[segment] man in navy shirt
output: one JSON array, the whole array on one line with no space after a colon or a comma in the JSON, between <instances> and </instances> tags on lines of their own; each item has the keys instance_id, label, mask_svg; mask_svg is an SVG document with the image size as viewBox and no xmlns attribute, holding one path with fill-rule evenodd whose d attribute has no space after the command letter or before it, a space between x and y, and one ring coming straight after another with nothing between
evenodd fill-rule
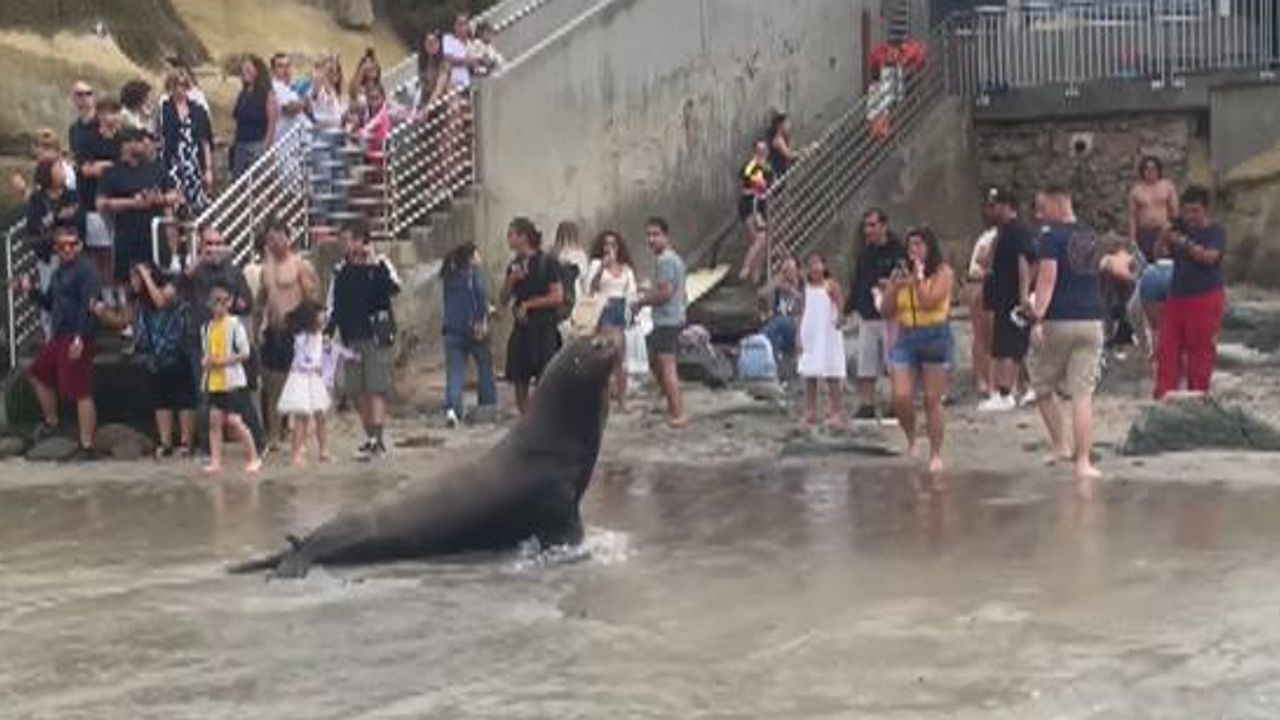
<instances>
[{"instance_id":1,"label":"man in navy shirt","mask_svg":"<svg viewBox=\"0 0 1280 720\"><path fill-rule=\"evenodd\" d=\"M1101 287L1101 249L1096 233L1076 220L1070 191L1053 187L1042 194L1044 219L1047 223L1036 243L1037 269L1034 299L1029 314L1033 321L1031 341L1038 350L1032 357L1030 369L1033 386L1054 454L1053 461L1073 459L1078 479L1087 480L1100 476L1091 461L1093 432L1092 397L1098 380L1104 341L1103 321L1105 313ZM1072 406L1074 449L1067 443L1059 397L1069 398Z\"/></svg>"},{"instance_id":2,"label":"man in navy shirt","mask_svg":"<svg viewBox=\"0 0 1280 720\"><path fill-rule=\"evenodd\" d=\"M1181 217L1169 241L1174 267L1171 285L1159 331L1155 396L1157 400L1180 386L1185 377L1187 390L1204 393L1208 391L1217 356L1217 341L1222 321L1225 303L1224 282L1221 267L1226 241L1222 227L1213 222L1210 216L1210 191L1202 186L1192 185L1182 194Z\"/></svg>"}]
</instances>

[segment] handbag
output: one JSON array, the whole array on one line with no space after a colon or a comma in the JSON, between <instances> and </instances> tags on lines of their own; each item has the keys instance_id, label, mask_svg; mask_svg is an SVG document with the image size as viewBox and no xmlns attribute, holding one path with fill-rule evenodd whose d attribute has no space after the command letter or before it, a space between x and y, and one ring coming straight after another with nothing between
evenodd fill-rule
<instances>
[{"instance_id":1,"label":"handbag","mask_svg":"<svg viewBox=\"0 0 1280 720\"><path fill-rule=\"evenodd\" d=\"M383 348L389 348L395 345L397 334L397 325L391 308L374 311L371 317L371 322L373 334L373 340L376 346Z\"/></svg>"}]
</instances>

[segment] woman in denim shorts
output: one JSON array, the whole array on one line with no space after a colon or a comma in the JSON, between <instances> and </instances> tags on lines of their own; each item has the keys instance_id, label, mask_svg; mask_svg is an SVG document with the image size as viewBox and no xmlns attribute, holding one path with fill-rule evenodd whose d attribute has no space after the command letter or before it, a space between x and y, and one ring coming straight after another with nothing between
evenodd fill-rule
<instances>
[{"instance_id":1,"label":"woman in denim shorts","mask_svg":"<svg viewBox=\"0 0 1280 720\"><path fill-rule=\"evenodd\" d=\"M587 273L588 289L590 294L603 300L603 308L599 319L598 332L613 339L620 349L615 361L612 396L619 410L624 410L627 387L627 378L624 365L626 339L625 334L630 322L630 317L637 300L637 286L630 256L626 245L620 233L610 230L600 234L592 245Z\"/></svg>"},{"instance_id":2,"label":"woman in denim shorts","mask_svg":"<svg viewBox=\"0 0 1280 720\"><path fill-rule=\"evenodd\" d=\"M954 361L954 342L949 324L949 315L954 283L954 271L945 263L938 240L930 228L912 229L906 236L909 271L895 272L886 291L883 314L896 322L899 332L890 352L889 363L891 368L895 411L908 443L908 455L914 451L916 436L916 416L914 404L914 385L917 372L922 378L930 448L929 471L935 474L943 470L942 449L944 434L943 400Z\"/></svg>"}]
</instances>

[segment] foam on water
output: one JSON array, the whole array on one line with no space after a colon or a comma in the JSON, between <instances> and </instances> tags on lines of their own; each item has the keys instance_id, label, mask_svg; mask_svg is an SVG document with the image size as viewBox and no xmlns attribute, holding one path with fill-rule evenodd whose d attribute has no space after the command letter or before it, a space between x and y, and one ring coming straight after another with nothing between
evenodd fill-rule
<instances>
[{"instance_id":1,"label":"foam on water","mask_svg":"<svg viewBox=\"0 0 1280 720\"><path fill-rule=\"evenodd\" d=\"M535 539L531 539L522 544L506 570L513 573L523 573L560 565L589 561L604 565L610 565L624 562L630 553L627 533L600 528L589 527L582 542L576 545L559 545L545 548Z\"/></svg>"}]
</instances>

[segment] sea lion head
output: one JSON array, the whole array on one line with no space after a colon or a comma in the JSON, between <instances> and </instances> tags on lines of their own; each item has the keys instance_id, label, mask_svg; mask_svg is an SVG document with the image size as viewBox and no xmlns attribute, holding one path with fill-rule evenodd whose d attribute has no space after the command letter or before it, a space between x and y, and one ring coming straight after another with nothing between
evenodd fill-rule
<instances>
[{"instance_id":1,"label":"sea lion head","mask_svg":"<svg viewBox=\"0 0 1280 720\"><path fill-rule=\"evenodd\" d=\"M617 356L621 349L615 341L603 336L577 338L568 342L556 355L548 366L533 392L527 424L546 430L552 429L598 443L608 414L608 386Z\"/></svg>"}]
</instances>

